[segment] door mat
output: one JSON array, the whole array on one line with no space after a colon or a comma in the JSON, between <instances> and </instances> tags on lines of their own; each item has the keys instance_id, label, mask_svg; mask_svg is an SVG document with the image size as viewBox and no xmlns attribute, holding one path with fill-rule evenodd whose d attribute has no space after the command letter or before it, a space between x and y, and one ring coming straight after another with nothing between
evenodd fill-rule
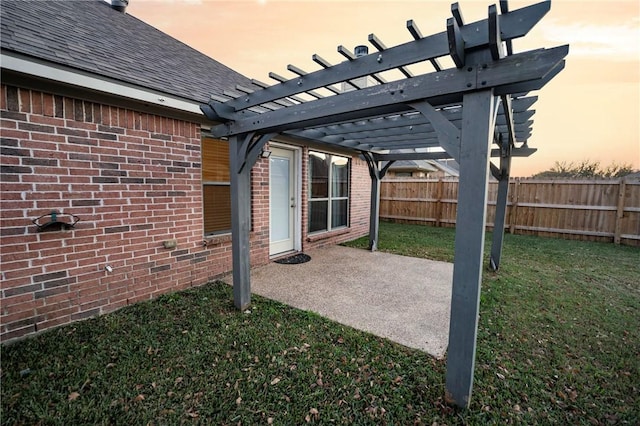
<instances>
[{"instance_id":1,"label":"door mat","mask_svg":"<svg viewBox=\"0 0 640 426\"><path fill-rule=\"evenodd\" d=\"M300 253L280 259L274 261L275 263L282 264L299 264L307 262L311 260L311 257L308 255L303 253Z\"/></svg>"}]
</instances>

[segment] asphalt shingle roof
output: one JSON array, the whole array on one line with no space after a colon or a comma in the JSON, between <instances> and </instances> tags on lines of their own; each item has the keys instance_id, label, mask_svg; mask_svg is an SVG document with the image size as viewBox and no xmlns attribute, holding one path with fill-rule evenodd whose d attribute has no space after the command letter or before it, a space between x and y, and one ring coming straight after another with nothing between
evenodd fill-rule
<instances>
[{"instance_id":1,"label":"asphalt shingle roof","mask_svg":"<svg viewBox=\"0 0 640 426\"><path fill-rule=\"evenodd\" d=\"M250 85L249 80L237 72L134 17L114 10L102 0L62 1L51 0L43 1L1 0L0 4L1 14L0 21L1 29L0 38L2 50L11 51L158 91L198 102L207 102L211 94L218 94L239 84L246 86Z\"/></svg>"}]
</instances>

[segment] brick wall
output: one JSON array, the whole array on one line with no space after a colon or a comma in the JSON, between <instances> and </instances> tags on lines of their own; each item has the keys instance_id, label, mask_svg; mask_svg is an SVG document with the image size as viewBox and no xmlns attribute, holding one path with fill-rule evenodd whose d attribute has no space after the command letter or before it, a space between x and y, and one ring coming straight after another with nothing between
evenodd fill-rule
<instances>
[{"instance_id":1,"label":"brick wall","mask_svg":"<svg viewBox=\"0 0 640 426\"><path fill-rule=\"evenodd\" d=\"M232 270L230 235L203 238L200 144L200 124L4 85L0 89L2 148L0 252L1 277L0 324L1 340L5 341L62 324L112 311L120 307L164 293L203 284ZM350 228L317 235L307 236L307 180L308 148L303 148L302 227L303 251L353 239L368 234L370 183L366 163L354 155L351 162ZM252 208L251 263L255 266L269 262L269 161L261 158L252 170ZM54 211L78 216L80 220L74 229L39 233L31 220ZM165 248L163 242L176 240L176 248ZM105 265L111 265L113 272L106 272Z\"/></svg>"},{"instance_id":2,"label":"brick wall","mask_svg":"<svg viewBox=\"0 0 640 426\"><path fill-rule=\"evenodd\" d=\"M200 132L198 124L65 97L2 85L0 89L2 148L1 160L2 222L0 231L1 297L1 340L5 341L58 325L112 311L120 307L164 293L202 284L231 270L231 249L229 236L208 239L203 245L202 201L200 160ZM262 160L253 169L253 202L254 220L251 241L252 265L268 262L268 219L259 219L268 207L268 163ZM78 216L80 220L74 229L39 233L32 220L53 210ZM167 249L162 243L175 239L178 247ZM114 268L112 273L104 271L107 264Z\"/></svg>"}]
</instances>

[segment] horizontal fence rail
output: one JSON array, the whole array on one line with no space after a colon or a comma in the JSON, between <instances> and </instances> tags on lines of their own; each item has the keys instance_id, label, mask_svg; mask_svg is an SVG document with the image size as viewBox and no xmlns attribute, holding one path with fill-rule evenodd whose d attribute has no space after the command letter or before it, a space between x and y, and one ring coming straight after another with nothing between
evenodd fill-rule
<instances>
[{"instance_id":1,"label":"horizontal fence rail","mask_svg":"<svg viewBox=\"0 0 640 426\"><path fill-rule=\"evenodd\" d=\"M510 181L505 227L507 232L514 233L594 241L606 241L627 245L640 246L640 177L628 177L622 179L600 180L546 180L517 178ZM380 218L402 222L429 224L436 226L455 226L456 221L458 186L458 179L395 179L383 179L381 187ZM489 184L487 219L487 228L493 229L498 184L494 181Z\"/></svg>"}]
</instances>

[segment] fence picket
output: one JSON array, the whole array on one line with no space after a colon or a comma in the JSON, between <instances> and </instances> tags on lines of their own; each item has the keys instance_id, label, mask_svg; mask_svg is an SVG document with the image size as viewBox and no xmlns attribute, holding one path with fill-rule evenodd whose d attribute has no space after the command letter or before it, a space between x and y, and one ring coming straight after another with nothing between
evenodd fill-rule
<instances>
[{"instance_id":1,"label":"fence picket","mask_svg":"<svg viewBox=\"0 0 640 426\"><path fill-rule=\"evenodd\" d=\"M542 180L515 178L510 181L506 228L511 233L529 234L586 240L605 241L629 245L640 246L640 176L622 179L606 180ZM440 226L455 226L458 189L458 180L440 179L383 180L382 184L385 203L381 204L380 218ZM489 187L489 212L494 212L495 198L493 187ZM492 228L495 215L487 214L487 227Z\"/></svg>"}]
</instances>

